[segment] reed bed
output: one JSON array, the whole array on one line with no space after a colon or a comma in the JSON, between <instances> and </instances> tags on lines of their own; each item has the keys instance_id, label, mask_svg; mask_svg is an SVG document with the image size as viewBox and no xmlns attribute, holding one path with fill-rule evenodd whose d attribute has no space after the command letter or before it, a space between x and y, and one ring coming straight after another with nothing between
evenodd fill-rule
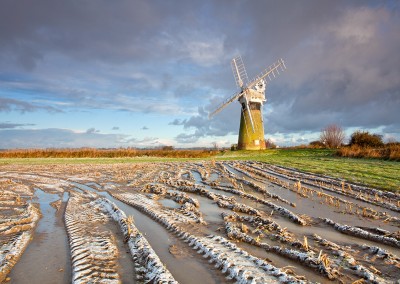
<instances>
[{"instance_id":1,"label":"reed bed","mask_svg":"<svg viewBox=\"0 0 400 284\"><path fill-rule=\"evenodd\" d=\"M206 158L214 156L218 153L218 151L206 150L180 150L171 149L173 150L155 149L126 149L122 148L118 149L108 149L82 148L76 149L70 148L72 149L17 149L0 151L0 158L114 158L149 157L181 158Z\"/></svg>"},{"instance_id":2,"label":"reed bed","mask_svg":"<svg viewBox=\"0 0 400 284\"><path fill-rule=\"evenodd\" d=\"M337 150L336 154L341 157L362 158L373 158L389 160L396 161L400 161L400 145L391 145L380 148L361 147L356 145L352 145L354 146L344 147Z\"/></svg>"}]
</instances>

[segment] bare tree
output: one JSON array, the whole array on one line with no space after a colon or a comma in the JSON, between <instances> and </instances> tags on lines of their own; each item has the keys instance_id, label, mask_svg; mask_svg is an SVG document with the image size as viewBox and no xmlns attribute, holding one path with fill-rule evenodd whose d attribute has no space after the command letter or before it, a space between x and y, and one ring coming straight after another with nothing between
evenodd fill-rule
<instances>
[{"instance_id":1,"label":"bare tree","mask_svg":"<svg viewBox=\"0 0 400 284\"><path fill-rule=\"evenodd\" d=\"M343 142L345 138L345 134L342 128L339 126L335 124L331 124L331 125L326 126L322 131L320 135L320 141L328 148L336 148L340 147Z\"/></svg>"}]
</instances>

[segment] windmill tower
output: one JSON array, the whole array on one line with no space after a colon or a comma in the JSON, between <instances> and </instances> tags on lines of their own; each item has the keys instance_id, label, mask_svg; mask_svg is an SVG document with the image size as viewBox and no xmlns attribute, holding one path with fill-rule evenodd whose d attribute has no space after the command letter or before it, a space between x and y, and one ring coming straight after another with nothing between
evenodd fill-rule
<instances>
[{"instance_id":1,"label":"windmill tower","mask_svg":"<svg viewBox=\"0 0 400 284\"><path fill-rule=\"evenodd\" d=\"M283 60L281 59L268 67L258 76L251 81L248 80L247 74L241 57L237 55L231 62L232 69L236 83L240 90L232 96L228 98L215 109L208 117L211 117L219 112L233 101L238 100L241 105L241 114L239 134L238 145L238 149L245 150L256 150L265 149L265 145L262 108L266 100L265 96L266 82L267 78L270 81L278 75L279 75L279 69L283 72L286 67Z\"/></svg>"}]
</instances>

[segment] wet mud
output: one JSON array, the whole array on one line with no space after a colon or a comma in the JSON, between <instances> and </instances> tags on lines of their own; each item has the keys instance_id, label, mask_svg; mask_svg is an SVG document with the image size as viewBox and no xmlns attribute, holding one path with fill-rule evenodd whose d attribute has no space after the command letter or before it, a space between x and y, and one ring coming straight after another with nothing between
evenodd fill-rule
<instances>
[{"instance_id":1,"label":"wet mud","mask_svg":"<svg viewBox=\"0 0 400 284\"><path fill-rule=\"evenodd\" d=\"M326 176L320 176L257 162L232 161L228 162L150 163L100 165L2 166L0 170L0 283L88 283L92 282L123 283L312 283L394 283L400 279L400 194L386 192Z\"/></svg>"}]
</instances>

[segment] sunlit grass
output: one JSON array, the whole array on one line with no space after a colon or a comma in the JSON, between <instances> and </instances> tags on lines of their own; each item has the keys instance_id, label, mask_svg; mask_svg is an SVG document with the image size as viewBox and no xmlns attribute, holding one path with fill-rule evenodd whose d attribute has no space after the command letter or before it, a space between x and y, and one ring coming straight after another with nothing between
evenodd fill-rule
<instances>
[{"instance_id":1,"label":"sunlit grass","mask_svg":"<svg viewBox=\"0 0 400 284\"><path fill-rule=\"evenodd\" d=\"M272 149L274 150L256 151L245 151L227 152L223 155L219 155L217 159L226 160L252 160L261 161L269 163L298 169L298 170L327 175L348 180L354 182L393 191L400 191L400 162L372 159L361 159L337 157L334 150L316 149Z\"/></svg>"}]
</instances>

